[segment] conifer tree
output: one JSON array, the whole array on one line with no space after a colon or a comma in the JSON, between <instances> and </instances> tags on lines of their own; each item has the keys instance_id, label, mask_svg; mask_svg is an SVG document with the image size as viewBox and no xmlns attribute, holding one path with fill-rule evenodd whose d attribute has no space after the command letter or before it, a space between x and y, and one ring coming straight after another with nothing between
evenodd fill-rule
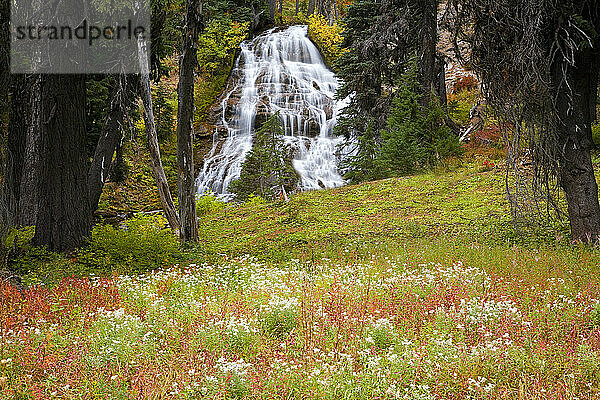
<instances>
[{"instance_id":1,"label":"conifer tree","mask_svg":"<svg viewBox=\"0 0 600 400\"><path fill-rule=\"evenodd\" d=\"M420 85L417 79L418 69L416 62L412 62L410 66L400 79L398 93L393 102L387 122L387 127L381 133L382 145L375 163L378 177L390 177L410 173L420 169L432 166L441 158L460 153L461 147L455 135L443 124L444 112L435 96L431 97L427 106L422 106L422 96L419 92Z\"/></svg>"},{"instance_id":2,"label":"conifer tree","mask_svg":"<svg viewBox=\"0 0 600 400\"><path fill-rule=\"evenodd\" d=\"M242 171L239 179L231 183L229 190L241 200L246 200L252 193L270 200L275 200L282 187L288 192L292 191L297 185L297 177L289 158L289 151L282 138L284 132L277 112L263 123L260 129L255 133L253 146L242 165Z\"/></svg>"},{"instance_id":3,"label":"conifer tree","mask_svg":"<svg viewBox=\"0 0 600 400\"><path fill-rule=\"evenodd\" d=\"M437 41L437 0L357 0L349 8L342 21L344 28L344 42L342 46L350 50L337 59L336 65L343 82L337 94L338 98L349 98L349 104L342 112L335 129L337 134L346 137L354 150L341 166L349 172L345 176L353 181L378 178L381 172L375 160L379 158L383 140L382 133L388 129L388 117L395 98L402 93L406 94L399 83L403 74L416 57L418 61L415 75L417 84L413 91L418 96L420 108L427 109L432 104L440 104L435 95L445 96L443 80L443 68L436 55L435 48ZM431 134L443 132L438 130L439 126L433 126ZM418 120L410 122L419 125Z\"/></svg>"}]
</instances>

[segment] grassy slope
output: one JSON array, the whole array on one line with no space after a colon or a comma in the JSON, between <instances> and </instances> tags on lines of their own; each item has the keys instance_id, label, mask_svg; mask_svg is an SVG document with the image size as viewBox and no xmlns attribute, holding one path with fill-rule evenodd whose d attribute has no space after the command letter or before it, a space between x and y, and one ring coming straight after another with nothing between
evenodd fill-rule
<instances>
[{"instance_id":1,"label":"grassy slope","mask_svg":"<svg viewBox=\"0 0 600 400\"><path fill-rule=\"evenodd\" d=\"M344 261L362 260L374 254L381 256L400 256L409 260L417 257L425 261L444 262L460 260L492 272L526 277L557 275L569 279L570 271L579 270L581 276L594 280L600 260L599 253L581 248L573 248L568 245L568 226L558 224L550 228L515 233L505 195L504 172L501 168L486 171L482 166L483 156L479 155L445 172L441 170L408 177L397 178L336 189L302 193L293 197L289 203L230 205L219 211L201 219L200 226L202 237L198 252L209 259L219 254L237 255L249 254L265 261L277 263L292 258L312 260L324 257Z\"/></svg>"}]
</instances>

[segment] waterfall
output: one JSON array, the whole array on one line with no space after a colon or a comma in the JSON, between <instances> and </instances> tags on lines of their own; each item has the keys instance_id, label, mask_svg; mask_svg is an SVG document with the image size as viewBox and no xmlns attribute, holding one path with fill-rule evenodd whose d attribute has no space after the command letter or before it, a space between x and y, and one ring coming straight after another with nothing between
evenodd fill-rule
<instances>
[{"instance_id":1,"label":"waterfall","mask_svg":"<svg viewBox=\"0 0 600 400\"><path fill-rule=\"evenodd\" d=\"M230 183L239 178L243 162L253 143L253 130L270 116L278 112L284 131L284 142L293 149L293 166L299 176L299 189L306 190L341 186L345 183L336 168L340 157L338 146L342 140L332 134L338 112L344 106L343 102L333 99L339 82L333 72L328 69L315 45L308 39L306 26L293 26L283 30L273 29L241 45L241 52L231 76L237 78L221 103L221 120L215 132L212 148L196 181L199 194L211 191L228 200L233 196L226 190ZM219 140L219 131L228 133L224 142Z\"/></svg>"}]
</instances>

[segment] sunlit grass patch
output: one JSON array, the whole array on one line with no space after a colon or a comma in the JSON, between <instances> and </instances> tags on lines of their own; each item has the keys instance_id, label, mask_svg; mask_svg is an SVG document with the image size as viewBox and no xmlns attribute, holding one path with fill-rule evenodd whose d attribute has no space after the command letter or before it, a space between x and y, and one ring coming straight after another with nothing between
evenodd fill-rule
<instances>
[{"instance_id":1,"label":"sunlit grass patch","mask_svg":"<svg viewBox=\"0 0 600 400\"><path fill-rule=\"evenodd\" d=\"M281 262L295 257L303 260L324 257L337 259L345 249L357 248L368 255L378 250L374 244L401 242L411 245L417 240L430 241L440 240L468 244L509 247L514 245L532 248L567 244L568 227L558 223L552 226L515 230L505 192L505 176L502 166L479 173L478 168L488 159L475 156L443 173L430 172L414 176L390 179L330 190L307 192L294 195L289 202L228 205L221 210L201 218L202 244L197 250L198 257L211 257L217 254L251 254L265 261Z\"/></svg>"}]
</instances>

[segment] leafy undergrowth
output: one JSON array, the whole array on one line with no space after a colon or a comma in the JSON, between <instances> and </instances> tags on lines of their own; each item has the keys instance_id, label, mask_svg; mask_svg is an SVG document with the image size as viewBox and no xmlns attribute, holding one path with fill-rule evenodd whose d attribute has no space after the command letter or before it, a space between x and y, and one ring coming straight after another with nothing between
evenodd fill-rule
<instances>
[{"instance_id":1,"label":"leafy undergrowth","mask_svg":"<svg viewBox=\"0 0 600 400\"><path fill-rule=\"evenodd\" d=\"M214 204L214 197L200 202L202 242L198 247L185 250L178 265L144 274L121 273L111 277L65 278L52 285L34 285L21 293L8 286L0 286L0 399L25 398L69 398L288 399L292 398L365 399L455 399L598 398L600 392L600 254L594 249L568 246L564 227L515 234L504 195L503 173L492 153L442 171L293 196L289 203L266 203L256 196L244 205ZM116 238L118 253L112 254L111 245L102 247L102 260L118 260L119 272L128 271L118 255L129 254ZM107 228L102 243L113 243ZM152 234L166 241L160 230ZM140 252L151 244L139 243Z\"/></svg>"},{"instance_id":2,"label":"leafy undergrowth","mask_svg":"<svg viewBox=\"0 0 600 400\"><path fill-rule=\"evenodd\" d=\"M139 136L130 142L126 142L125 151L125 158L127 165L127 172L125 181L120 183L110 181L105 184L99 204L99 209L104 210L124 212L136 212L157 210L161 207L155 179L152 171L150 154L142 134L143 126L138 130ZM177 183L176 137L173 133L168 139L161 144L161 156L168 183L172 193L176 193Z\"/></svg>"}]
</instances>

